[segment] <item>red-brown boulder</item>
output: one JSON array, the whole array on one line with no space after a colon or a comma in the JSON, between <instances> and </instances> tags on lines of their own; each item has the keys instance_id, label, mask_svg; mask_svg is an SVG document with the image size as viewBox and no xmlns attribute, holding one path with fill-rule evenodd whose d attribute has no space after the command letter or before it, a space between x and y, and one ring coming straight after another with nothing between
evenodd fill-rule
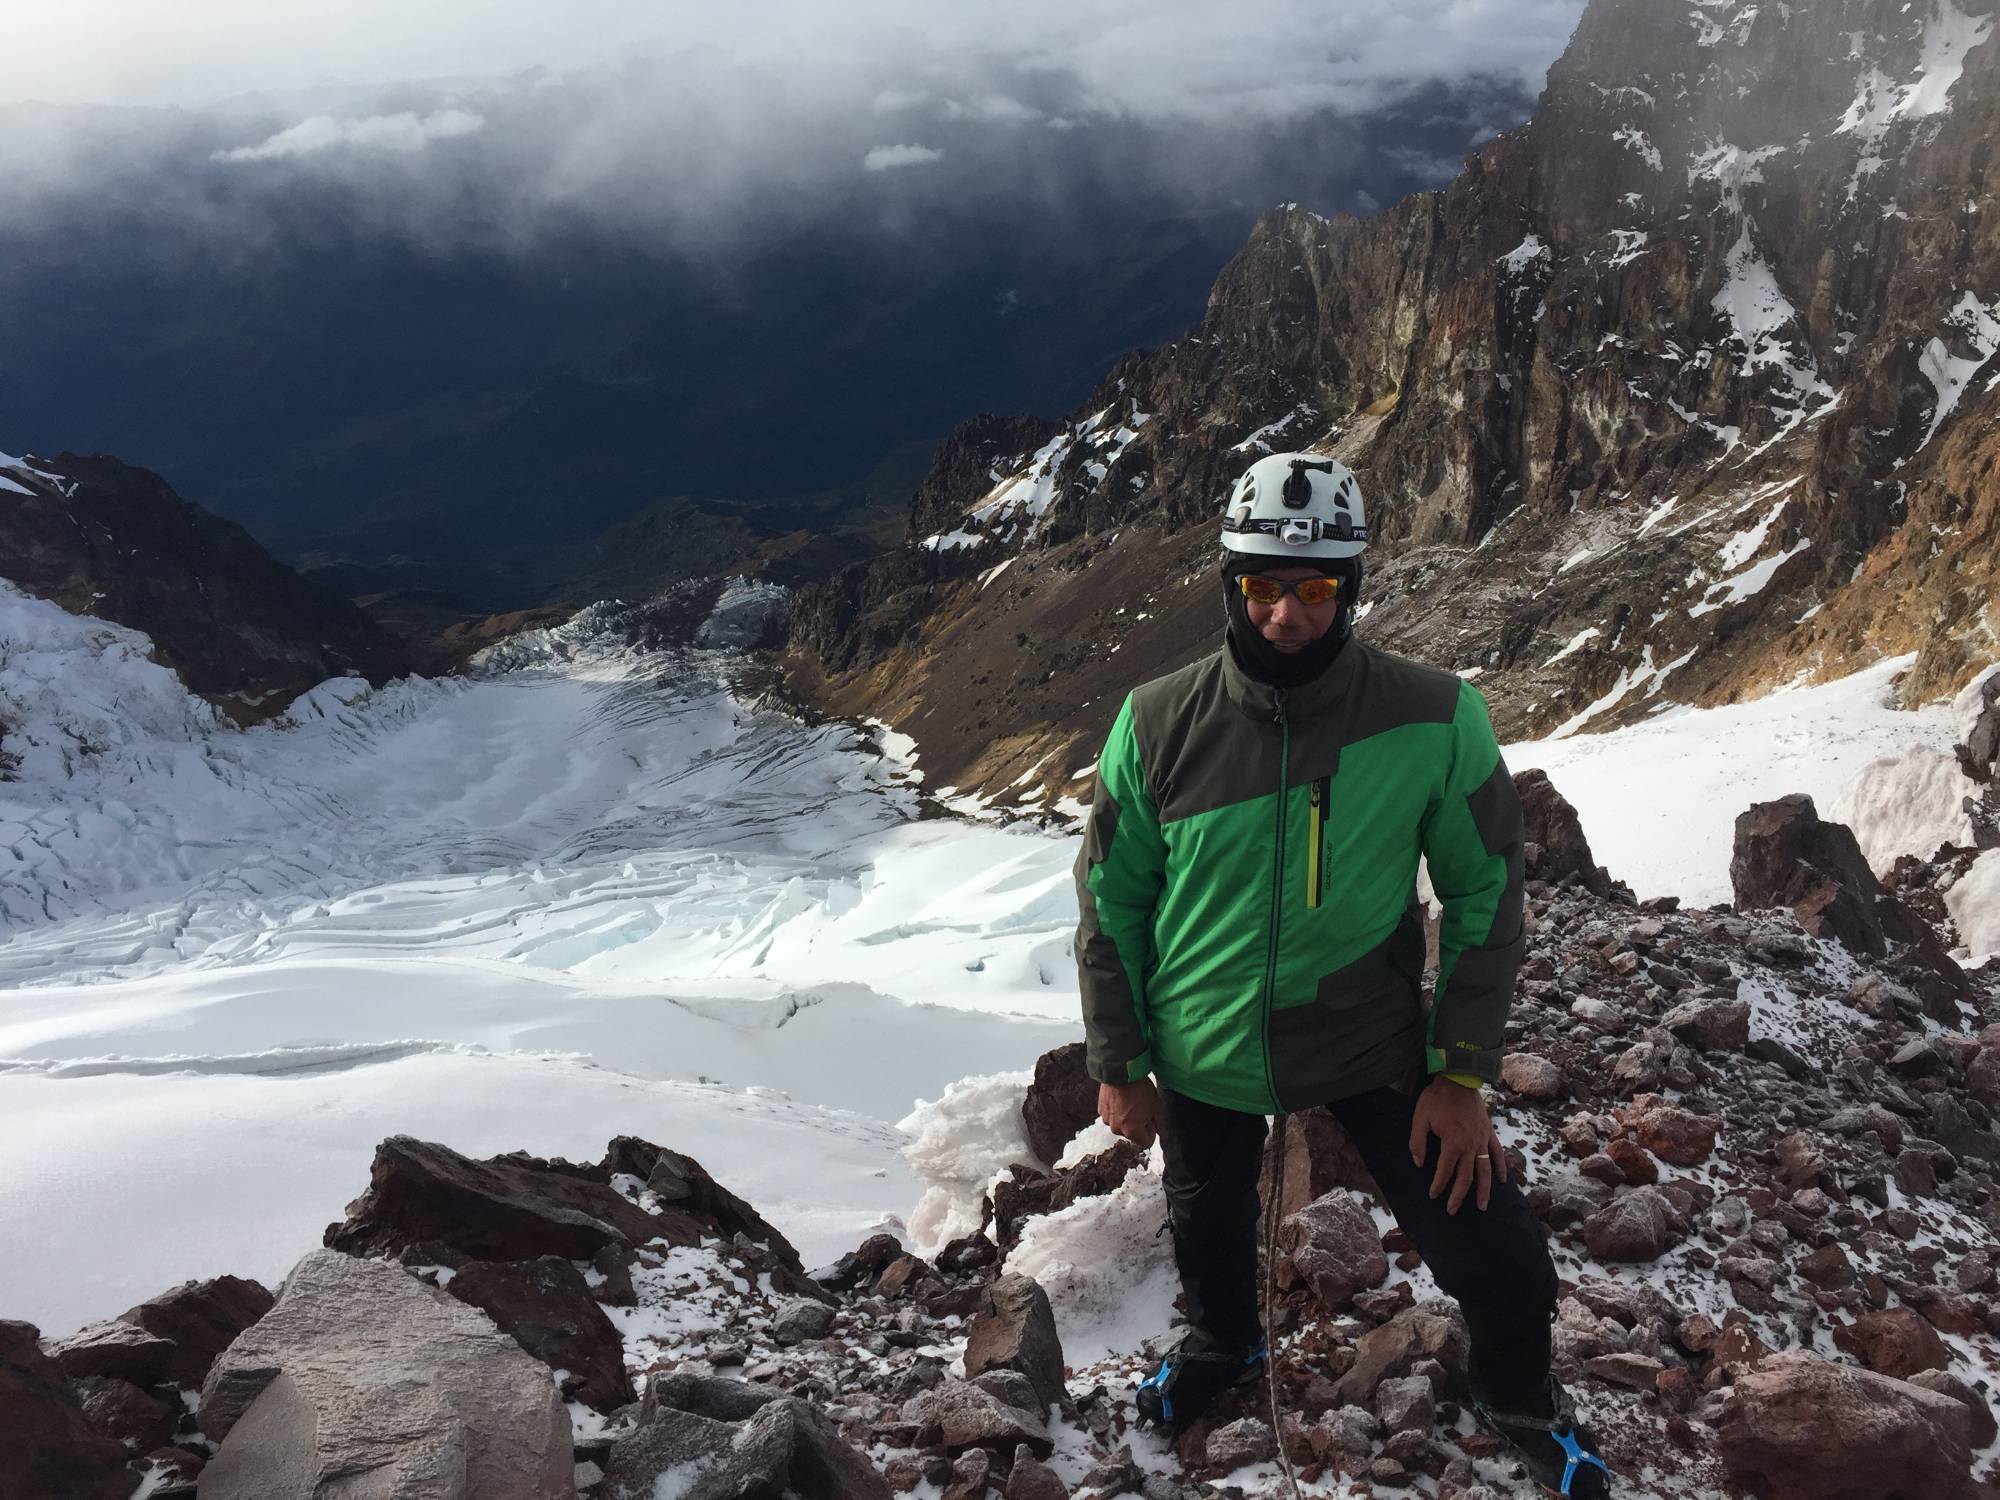
<instances>
[{"instance_id":1,"label":"red-brown boulder","mask_svg":"<svg viewBox=\"0 0 2000 1500\"><path fill-rule=\"evenodd\" d=\"M0 1496L61 1497L65 1500L126 1500L135 1486L125 1469L127 1449L95 1428L55 1364L40 1348L36 1328L23 1322L0 1321Z\"/></svg>"},{"instance_id":2,"label":"red-brown boulder","mask_svg":"<svg viewBox=\"0 0 2000 1500\"><path fill-rule=\"evenodd\" d=\"M1084 1042L1075 1042L1044 1053L1035 1064L1033 1079L1022 1101L1021 1111L1028 1142L1038 1159L1051 1169L1075 1135L1098 1118L1097 1103L1099 1084L1086 1073Z\"/></svg>"},{"instance_id":3,"label":"red-brown boulder","mask_svg":"<svg viewBox=\"0 0 2000 1500\"><path fill-rule=\"evenodd\" d=\"M1346 1310L1356 1294L1381 1285L1390 1270L1373 1217L1362 1203L1346 1191L1337 1188L1283 1221L1277 1231L1277 1247L1281 1257L1276 1278L1282 1288L1304 1283L1325 1313L1336 1316Z\"/></svg>"},{"instance_id":4,"label":"red-brown boulder","mask_svg":"<svg viewBox=\"0 0 2000 1500\"><path fill-rule=\"evenodd\" d=\"M532 1261L501 1263L469 1260L453 1274L443 1289L459 1300L484 1311L529 1354L555 1370L568 1372L561 1386L565 1396L607 1414L638 1399L625 1366L622 1337L596 1301L586 1280L570 1261L548 1255Z\"/></svg>"},{"instance_id":5,"label":"red-brown boulder","mask_svg":"<svg viewBox=\"0 0 2000 1500\"><path fill-rule=\"evenodd\" d=\"M1707 1159L1713 1150L1720 1123L1717 1118L1697 1115L1656 1095L1640 1094L1623 1112L1624 1121L1639 1144L1660 1160L1679 1166L1694 1166Z\"/></svg>"},{"instance_id":6,"label":"red-brown boulder","mask_svg":"<svg viewBox=\"0 0 2000 1500\"><path fill-rule=\"evenodd\" d=\"M1903 1381L1925 1370L1944 1370L1950 1366L1950 1352L1932 1325L1913 1309L1901 1306L1863 1312L1852 1324L1834 1327L1833 1340L1837 1347L1859 1359L1874 1371Z\"/></svg>"},{"instance_id":7,"label":"red-brown boulder","mask_svg":"<svg viewBox=\"0 0 2000 1500\"><path fill-rule=\"evenodd\" d=\"M224 1275L207 1281L185 1282L121 1314L120 1319L174 1346L166 1366L167 1377L185 1389L199 1389L216 1358L243 1332L271 1310L274 1295L256 1281Z\"/></svg>"},{"instance_id":8,"label":"red-brown boulder","mask_svg":"<svg viewBox=\"0 0 2000 1500\"><path fill-rule=\"evenodd\" d=\"M1719 1453L1732 1476L1772 1500L1942 1500L1958 1492L1969 1476L1971 1414L1957 1400L1901 1381L1801 1353L1783 1353L1739 1374L1719 1422Z\"/></svg>"}]
</instances>

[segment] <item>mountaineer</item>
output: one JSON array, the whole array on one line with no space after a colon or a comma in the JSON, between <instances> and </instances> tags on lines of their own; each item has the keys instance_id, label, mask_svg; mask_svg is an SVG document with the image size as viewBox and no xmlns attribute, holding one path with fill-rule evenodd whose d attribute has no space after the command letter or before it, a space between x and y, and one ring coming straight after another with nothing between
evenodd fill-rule
<instances>
[{"instance_id":1,"label":"mountaineer","mask_svg":"<svg viewBox=\"0 0 2000 1500\"><path fill-rule=\"evenodd\" d=\"M1179 1428L1267 1365L1256 1296L1258 1177L1269 1116L1324 1104L1339 1118L1438 1284L1459 1301L1470 1330L1474 1406L1548 1488L1577 1500L1609 1495L1608 1472L1549 1367L1557 1278L1540 1225L1514 1182L1480 1090L1497 1079L1523 938L1522 811L1479 693L1464 680L1378 651L1352 635L1368 531L1358 481L1342 464L1298 452L1259 459L1238 481L1223 512L1220 576L1227 626L1220 651L1130 693L1108 734L1077 868L1080 922L1076 943L1089 1060L1105 1123L1142 1147L1162 1136L1169 1217L1191 1330L1137 1393L1142 1418ZM1436 991L1424 1004L1425 931L1416 891L1420 856L1442 909Z\"/></svg>"}]
</instances>

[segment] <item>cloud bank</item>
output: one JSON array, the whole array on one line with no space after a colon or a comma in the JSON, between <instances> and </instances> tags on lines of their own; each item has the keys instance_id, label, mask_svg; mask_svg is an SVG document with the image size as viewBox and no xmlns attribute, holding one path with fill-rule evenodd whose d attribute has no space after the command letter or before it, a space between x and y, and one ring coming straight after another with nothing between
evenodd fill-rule
<instances>
[{"instance_id":1,"label":"cloud bank","mask_svg":"<svg viewBox=\"0 0 2000 1500\"><path fill-rule=\"evenodd\" d=\"M863 159L863 169L872 172L881 172L900 168L937 162L943 159L944 151L917 144L898 144L877 147L868 151Z\"/></svg>"},{"instance_id":2,"label":"cloud bank","mask_svg":"<svg viewBox=\"0 0 2000 1500\"><path fill-rule=\"evenodd\" d=\"M864 0L834 8L809 0L750 0L728 8L685 0L595 0L576 8L517 4L507 0L346 0L339 6L274 6L267 0L68 0L64 5L22 6L8 27L8 64L0 101L200 106L245 93L381 84L392 79L491 79L542 66L556 71L622 64L636 58L679 59L689 69L720 59L788 75L796 87L859 59L905 75L881 86L893 93L924 93L934 86L922 75L937 58L992 53L1074 76L1087 109L1104 114L1238 121L1283 119L1322 109L1363 112L1414 80L1504 74L1534 86L1571 32L1584 0L1360 0L1334 7L1317 0L1090 0L1016 0L1005 6L938 7L933 0ZM977 94L955 96L969 110L988 106ZM1034 101L1015 97L998 106L1034 110Z\"/></svg>"},{"instance_id":3,"label":"cloud bank","mask_svg":"<svg viewBox=\"0 0 2000 1500\"><path fill-rule=\"evenodd\" d=\"M481 115L449 107L421 117L411 111L356 119L338 119L320 114L275 133L257 145L213 152L210 159L222 162L268 161L300 156L344 146L379 151L412 152L421 150L433 141L467 136L481 130L486 122Z\"/></svg>"}]
</instances>

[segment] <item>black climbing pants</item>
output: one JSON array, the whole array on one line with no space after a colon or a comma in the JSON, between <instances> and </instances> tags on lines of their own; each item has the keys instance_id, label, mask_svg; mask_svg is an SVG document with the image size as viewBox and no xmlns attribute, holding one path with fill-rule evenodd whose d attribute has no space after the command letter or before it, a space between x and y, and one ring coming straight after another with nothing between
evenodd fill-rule
<instances>
[{"instance_id":1,"label":"black climbing pants","mask_svg":"<svg viewBox=\"0 0 2000 1500\"><path fill-rule=\"evenodd\" d=\"M1495 1182L1485 1211L1469 1193L1456 1216L1446 1213L1447 1196L1429 1197L1440 1142L1432 1135L1423 1169L1413 1165L1408 1149L1415 1099L1393 1088L1381 1088L1330 1104L1438 1285L1459 1302L1470 1332L1474 1391L1503 1409L1540 1408L1549 1370L1558 1281L1542 1228L1515 1182ZM1259 1175L1267 1129L1265 1118L1207 1104L1163 1089L1165 1184L1174 1249L1191 1324L1204 1341L1232 1351L1246 1349L1260 1337L1258 1266Z\"/></svg>"}]
</instances>

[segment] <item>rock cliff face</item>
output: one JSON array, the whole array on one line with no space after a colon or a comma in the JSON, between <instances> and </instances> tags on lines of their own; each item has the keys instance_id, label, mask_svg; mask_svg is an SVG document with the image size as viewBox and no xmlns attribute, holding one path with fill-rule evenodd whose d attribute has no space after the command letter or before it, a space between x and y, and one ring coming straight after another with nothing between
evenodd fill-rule
<instances>
[{"instance_id":1,"label":"rock cliff face","mask_svg":"<svg viewBox=\"0 0 2000 1500\"><path fill-rule=\"evenodd\" d=\"M408 648L348 602L276 561L240 527L183 500L157 475L110 458L67 455L18 461L0 454L0 577L79 616L92 616L144 632L154 641L157 659L178 671L188 687L244 723L281 711L298 693L331 677L357 672L376 684L411 670Z\"/></svg>"},{"instance_id":2,"label":"rock cliff face","mask_svg":"<svg viewBox=\"0 0 2000 1500\"><path fill-rule=\"evenodd\" d=\"M1531 123L1482 145L1452 184L1359 222L1286 206L1267 214L1214 286L1205 319L1177 344L1124 360L1085 407L951 515L938 482L913 513L913 546L801 601L793 637L803 680L830 702L911 724L926 704L1018 747L1010 758L968 738L932 762L960 784L1019 774L1030 751L1102 735L1118 698L1091 674L1008 697L977 693L1014 651L1105 658L1129 644L1124 681L1212 648L1216 615L1206 574L1219 502L1236 473L1263 452L1310 447L1336 453L1360 472L1378 521L1364 630L1380 644L1480 678L1506 736L1605 728L1679 702L1725 702L1797 677L1839 674L1885 654L1920 653L1902 689L1913 700L1951 690L1995 652L1999 513L1989 472L2000 446L2000 222L1985 177L2000 123L2000 52L1989 7L1846 0L1808 6L1594 0L1555 67ZM1161 609L1163 591L1200 604Z\"/></svg>"}]
</instances>

